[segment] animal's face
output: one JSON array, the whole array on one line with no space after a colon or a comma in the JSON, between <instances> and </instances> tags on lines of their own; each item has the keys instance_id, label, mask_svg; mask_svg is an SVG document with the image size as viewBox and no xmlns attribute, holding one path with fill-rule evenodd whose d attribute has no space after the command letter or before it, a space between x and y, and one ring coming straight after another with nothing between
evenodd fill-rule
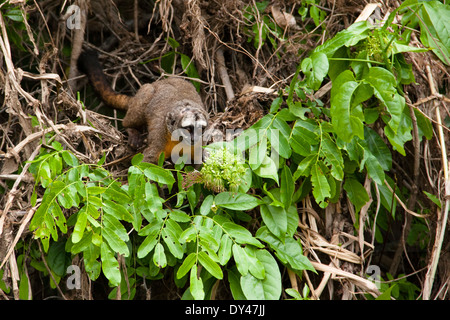
<instances>
[{"instance_id":1,"label":"animal's face","mask_svg":"<svg viewBox=\"0 0 450 320\"><path fill-rule=\"evenodd\" d=\"M183 100L177 105L172 112L169 113L166 118L166 123L168 130L172 133L172 137L176 139L182 136L182 141L187 144L193 145L202 140L203 133L208 124L208 118L207 114L201 106L191 101L187 101Z\"/></svg>"}]
</instances>

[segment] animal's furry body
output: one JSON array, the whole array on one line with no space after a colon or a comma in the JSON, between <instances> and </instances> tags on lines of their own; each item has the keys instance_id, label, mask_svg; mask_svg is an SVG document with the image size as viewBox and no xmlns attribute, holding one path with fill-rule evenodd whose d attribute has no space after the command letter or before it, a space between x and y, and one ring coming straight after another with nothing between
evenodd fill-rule
<instances>
[{"instance_id":1,"label":"animal's furry body","mask_svg":"<svg viewBox=\"0 0 450 320\"><path fill-rule=\"evenodd\" d=\"M83 52L78 59L78 68L88 76L90 82L105 103L114 108L127 111L123 121L123 126L128 128L129 139L133 145L133 136L139 127L146 126L148 130L147 147L144 151L144 161L156 163L161 153L165 152L166 159L171 156L172 150L179 143L171 138L173 134L178 128L178 138L182 136L184 144L197 145L201 142L203 129L208 125L208 115L199 95L193 85L188 81L176 78L170 78L143 85L133 97L115 92L108 83L96 54L92 52ZM184 148L187 150L192 148Z\"/></svg>"}]
</instances>

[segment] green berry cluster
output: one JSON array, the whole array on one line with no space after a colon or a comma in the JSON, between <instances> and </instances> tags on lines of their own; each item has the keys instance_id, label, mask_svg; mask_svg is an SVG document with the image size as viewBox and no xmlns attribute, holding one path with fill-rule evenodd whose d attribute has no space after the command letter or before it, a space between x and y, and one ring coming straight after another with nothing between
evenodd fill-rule
<instances>
[{"instance_id":1,"label":"green berry cluster","mask_svg":"<svg viewBox=\"0 0 450 320\"><path fill-rule=\"evenodd\" d=\"M216 192L221 192L226 191L237 192L246 171L246 168L241 157L228 151L225 147L220 149L212 150L209 157L206 160L200 172L206 187Z\"/></svg>"}]
</instances>

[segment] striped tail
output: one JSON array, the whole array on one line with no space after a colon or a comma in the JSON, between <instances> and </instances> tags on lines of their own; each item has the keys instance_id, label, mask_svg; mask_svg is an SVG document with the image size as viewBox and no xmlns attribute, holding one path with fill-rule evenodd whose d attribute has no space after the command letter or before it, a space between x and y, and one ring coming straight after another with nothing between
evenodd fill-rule
<instances>
[{"instance_id":1,"label":"striped tail","mask_svg":"<svg viewBox=\"0 0 450 320\"><path fill-rule=\"evenodd\" d=\"M86 74L91 84L96 92L101 98L105 103L111 107L122 110L128 110L129 102L130 104L131 97L126 95L117 93L113 90L108 82L100 64L97 53L91 50L80 53L77 63L78 70Z\"/></svg>"}]
</instances>

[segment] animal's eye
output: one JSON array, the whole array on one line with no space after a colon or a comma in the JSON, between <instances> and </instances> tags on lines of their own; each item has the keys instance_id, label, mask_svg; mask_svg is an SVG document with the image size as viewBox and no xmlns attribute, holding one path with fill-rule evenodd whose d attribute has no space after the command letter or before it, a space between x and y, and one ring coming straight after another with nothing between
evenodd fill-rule
<instances>
[{"instance_id":1,"label":"animal's eye","mask_svg":"<svg viewBox=\"0 0 450 320\"><path fill-rule=\"evenodd\" d=\"M171 126L175 126L174 125L176 121L173 113L169 113L167 116L167 120L166 121L167 125Z\"/></svg>"}]
</instances>

